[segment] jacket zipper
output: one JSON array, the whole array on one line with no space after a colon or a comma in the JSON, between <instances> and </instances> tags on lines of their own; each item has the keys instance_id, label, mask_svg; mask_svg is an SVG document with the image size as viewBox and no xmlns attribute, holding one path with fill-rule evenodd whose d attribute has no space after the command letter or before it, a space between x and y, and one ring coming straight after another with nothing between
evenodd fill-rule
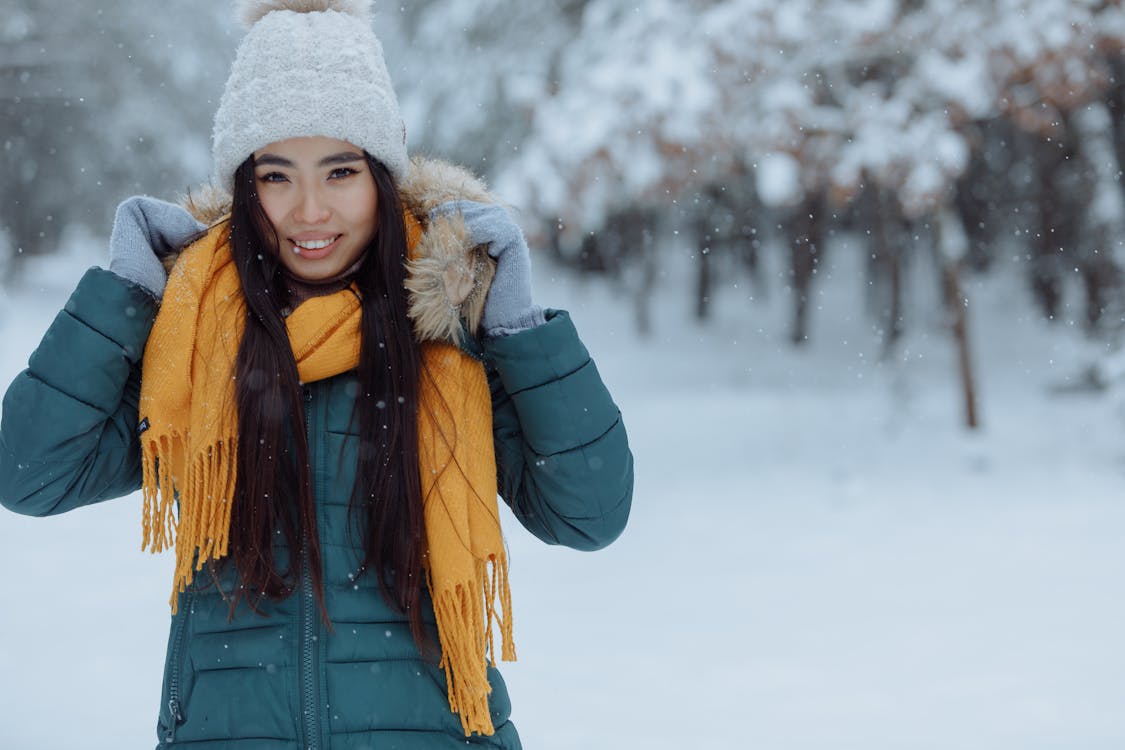
<instances>
[{"instance_id":1,"label":"jacket zipper","mask_svg":"<svg viewBox=\"0 0 1125 750\"><path fill-rule=\"evenodd\" d=\"M315 656L316 612L314 593L312 589L310 565L306 541L302 541L301 552L301 576L302 598L301 608L303 637L302 642L302 690L305 750L318 750L320 746L319 714L316 697L316 660ZM310 387L306 387L305 400L305 410L307 438L311 453L312 440L311 409L313 395ZM310 474L312 471L312 456L310 455Z\"/></svg>"},{"instance_id":2,"label":"jacket zipper","mask_svg":"<svg viewBox=\"0 0 1125 750\"><path fill-rule=\"evenodd\" d=\"M302 613L303 629L302 654L303 714L304 718L305 750L319 750L319 733L318 710L316 698L314 641L315 629L315 602L312 590L307 550L302 545Z\"/></svg>"},{"instance_id":3,"label":"jacket zipper","mask_svg":"<svg viewBox=\"0 0 1125 750\"><path fill-rule=\"evenodd\" d=\"M179 724L184 720L181 710L179 693L180 671L183 654L182 653L185 641L184 637L187 621L193 605L193 592L189 590L185 596L183 607L173 640L172 656L172 662L170 666L168 707L169 711L169 725L165 733L164 740L166 744L172 744L175 740L175 734Z\"/></svg>"}]
</instances>

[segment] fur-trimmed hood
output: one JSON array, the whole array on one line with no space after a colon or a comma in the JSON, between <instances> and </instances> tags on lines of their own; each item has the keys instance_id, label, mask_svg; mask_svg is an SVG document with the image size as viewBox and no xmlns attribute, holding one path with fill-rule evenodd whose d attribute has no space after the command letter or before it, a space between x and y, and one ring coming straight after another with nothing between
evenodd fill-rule
<instances>
[{"instance_id":1,"label":"fur-trimmed hood","mask_svg":"<svg viewBox=\"0 0 1125 750\"><path fill-rule=\"evenodd\" d=\"M429 212L440 204L457 200L467 200L485 203L500 203L489 191L483 180L462 167L438 160L416 156L411 159L407 178L398 185L403 204L420 223L423 234L408 263L408 276L405 284L409 298L409 311L418 341L437 341L460 344L463 327L473 336L478 333L486 295L495 272L495 262L488 256L485 246L473 246L467 229L459 216L444 217L431 221ZM208 186L185 197L182 202L197 220L209 226L213 226L230 216L231 197L221 190ZM169 271L178 257L178 252L163 259Z\"/></svg>"}]
</instances>

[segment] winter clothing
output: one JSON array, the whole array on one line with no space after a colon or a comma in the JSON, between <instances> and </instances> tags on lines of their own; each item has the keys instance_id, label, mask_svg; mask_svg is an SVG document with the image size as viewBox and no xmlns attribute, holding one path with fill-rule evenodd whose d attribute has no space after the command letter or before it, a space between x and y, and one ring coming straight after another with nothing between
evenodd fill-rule
<instances>
[{"instance_id":1,"label":"winter clothing","mask_svg":"<svg viewBox=\"0 0 1125 750\"><path fill-rule=\"evenodd\" d=\"M322 558L325 606L334 627L329 631L320 619L308 572L301 569L299 592L283 600L263 602L261 616L240 608L231 619L223 592L236 584L231 565L204 566L180 594L171 624L158 727L160 747L199 750L335 750L375 746L422 750L470 745L519 748L504 683L496 669L488 668L488 709L496 733L465 738L459 717L450 711L447 677L436 661L420 653L410 634L408 618L384 602L373 574L356 575L363 556L349 533L348 508L360 446L350 421L358 385L352 370L306 383L305 396L310 465ZM490 388L495 465L500 493L523 525L544 541L582 549L599 549L620 534L628 514L632 487L632 461L620 415L564 311L546 311L546 324L505 337L474 339L488 291L492 260L475 248L463 224L436 221L426 227L410 264L411 312L418 336L436 339L456 334L464 349L483 361ZM142 484L141 436L137 434L142 356L158 306L151 293L112 274L95 268L86 275L4 398L0 435L0 504L31 516L58 513L135 491ZM445 200L489 200L483 186L452 167L416 162L402 188L406 207L425 224L430 211ZM432 599L423 589L423 619L435 641L439 635ZM298 558L278 545L280 560Z\"/></svg>"},{"instance_id":2,"label":"winter clothing","mask_svg":"<svg viewBox=\"0 0 1125 750\"><path fill-rule=\"evenodd\" d=\"M482 325L488 336L507 335L544 323L542 308L532 303L530 254L521 230L502 206L468 201L455 201L438 206L430 215L435 218L456 215L461 217L474 245L486 245L489 256L497 262L496 272L490 287L483 314Z\"/></svg>"},{"instance_id":3,"label":"winter clothing","mask_svg":"<svg viewBox=\"0 0 1125 750\"><path fill-rule=\"evenodd\" d=\"M272 142L300 136L325 136L351 142L381 161L399 181L404 179L408 164L405 129L383 55L382 45L371 30L369 16L370 0L241 0L243 19L251 25L238 50L215 117L212 138L214 183L230 192L236 168L255 151Z\"/></svg>"},{"instance_id":4,"label":"winter clothing","mask_svg":"<svg viewBox=\"0 0 1125 750\"><path fill-rule=\"evenodd\" d=\"M195 569L226 556L236 480L238 429L232 375L246 315L240 280L229 247L229 227L223 222L182 253L169 280L168 292L145 348L139 415L146 427L141 439L144 473L144 547L160 551L175 543L177 563L172 601L191 584ZM418 432L427 548L427 579L435 608L451 707L460 714L465 732L494 733L488 711L487 652L497 596L505 610L500 616L503 658L514 660L505 549L499 528L490 395L484 369L477 360L446 342L423 344L424 373L419 396ZM303 302L285 319L301 383L318 382L359 366L361 309L356 289L345 289ZM410 214L406 215L410 245L416 247L422 228ZM452 446L442 436L457 436Z\"/></svg>"},{"instance_id":5,"label":"winter clothing","mask_svg":"<svg viewBox=\"0 0 1125 750\"><path fill-rule=\"evenodd\" d=\"M205 229L204 225L195 220L183 207L146 196L134 196L122 202L117 209L110 242L110 259L109 270L146 288L158 298L162 296L167 276L159 256L165 255L182 246L187 239Z\"/></svg>"}]
</instances>

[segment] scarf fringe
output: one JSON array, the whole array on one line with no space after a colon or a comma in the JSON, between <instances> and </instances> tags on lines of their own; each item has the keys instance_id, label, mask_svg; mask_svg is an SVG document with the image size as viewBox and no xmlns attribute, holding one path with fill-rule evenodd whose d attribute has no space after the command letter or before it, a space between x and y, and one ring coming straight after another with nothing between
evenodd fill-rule
<instances>
[{"instance_id":1,"label":"scarf fringe","mask_svg":"<svg viewBox=\"0 0 1125 750\"><path fill-rule=\"evenodd\" d=\"M143 532L142 549L158 553L175 546L176 562L170 603L173 615L177 612L179 595L191 584L195 572L202 569L206 562L225 557L228 551L230 523L236 477L233 452L223 449L231 442L221 441L204 449L190 461L186 483L181 484L171 475L172 457L183 451L183 439L177 435L153 437L142 445L143 473ZM175 511L178 502L178 519Z\"/></svg>"},{"instance_id":2,"label":"scarf fringe","mask_svg":"<svg viewBox=\"0 0 1125 750\"><path fill-rule=\"evenodd\" d=\"M444 669L447 685L447 694L451 710L459 715L466 737L474 732L490 736L495 732L488 705L488 697L491 692L486 670L478 668L483 662L496 666L493 621L499 625L501 636L501 658L505 661L516 661L512 624L506 555L502 551L495 560L476 561L475 579L459 583L433 595L434 606L442 652L439 667ZM503 616L496 609L498 597Z\"/></svg>"}]
</instances>

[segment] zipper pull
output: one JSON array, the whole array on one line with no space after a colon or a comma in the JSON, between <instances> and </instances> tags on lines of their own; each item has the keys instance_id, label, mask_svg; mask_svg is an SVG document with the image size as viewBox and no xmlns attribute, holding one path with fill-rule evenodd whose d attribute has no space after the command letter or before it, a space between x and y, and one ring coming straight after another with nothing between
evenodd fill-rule
<instances>
[{"instance_id":1,"label":"zipper pull","mask_svg":"<svg viewBox=\"0 0 1125 750\"><path fill-rule=\"evenodd\" d=\"M179 709L179 702L173 697L168 703L171 720L170 726L165 734L165 742L169 744L174 743L176 729L179 723L183 721L183 717Z\"/></svg>"}]
</instances>

